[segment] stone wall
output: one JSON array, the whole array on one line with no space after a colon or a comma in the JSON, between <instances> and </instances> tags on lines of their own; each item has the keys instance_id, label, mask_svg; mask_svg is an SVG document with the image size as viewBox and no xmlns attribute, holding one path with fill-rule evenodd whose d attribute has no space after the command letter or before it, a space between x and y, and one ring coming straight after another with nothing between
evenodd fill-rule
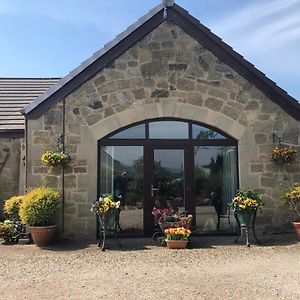
<instances>
[{"instance_id":1,"label":"stone wall","mask_svg":"<svg viewBox=\"0 0 300 300\"><path fill-rule=\"evenodd\" d=\"M20 182L20 177L24 176L24 173L20 174L20 169L23 170L21 159L21 148L22 140L19 138L0 138L0 218L2 218L2 212L3 202L13 196L23 192L22 179Z\"/></svg>"},{"instance_id":2,"label":"stone wall","mask_svg":"<svg viewBox=\"0 0 300 300\"><path fill-rule=\"evenodd\" d=\"M65 135L66 149L72 156L72 161L66 171L65 180L65 195L66 209L65 213L66 231L76 238L84 238L95 236L95 219L89 211L91 201L96 197L97 179L97 141L112 132L124 126L143 120L162 117L174 117L208 124L226 132L239 141L239 172L240 186L258 188L264 193L266 204L263 215L258 217L258 222L262 224L261 228L267 232L281 230L287 223L287 211L280 200L279 186L296 181L300 181L299 160L290 166L279 167L268 160L274 144L272 138L273 132L282 137L285 142L299 145L299 123L285 112L250 83L175 25L166 21L151 33L71 94L65 100ZM63 132L63 121L62 102L37 119L29 121L28 181L29 185L47 184L61 189L61 174L41 166L39 158L43 151L54 145L56 140Z\"/></svg>"}]
</instances>

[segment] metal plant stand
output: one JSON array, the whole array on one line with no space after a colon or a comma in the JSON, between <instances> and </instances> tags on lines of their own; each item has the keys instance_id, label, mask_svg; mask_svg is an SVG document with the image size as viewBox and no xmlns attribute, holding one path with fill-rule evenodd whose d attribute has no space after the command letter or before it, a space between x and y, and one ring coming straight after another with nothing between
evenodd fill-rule
<instances>
[{"instance_id":1,"label":"metal plant stand","mask_svg":"<svg viewBox=\"0 0 300 300\"><path fill-rule=\"evenodd\" d=\"M256 235L255 228L255 222L257 210L258 209L247 212L235 212L234 215L238 225L239 231L238 229L238 234L235 242L237 243L240 236L245 232L246 234L246 243L247 247L250 247L249 236L249 231L251 228L252 232L257 244L261 244Z\"/></svg>"},{"instance_id":2,"label":"metal plant stand","mask_svg":"<svg viewBox=\"0 0 300 300\"><path fill-rule=\"evenodd\" d=\"M120 232L122 232L122 230L119 223L119 218L121 210L119 208L109 213L107 213L97 214L99 223L99 235L98 246L102 249L100 250L105 251L106 247L105 246L106 241L106 237L110 235L114 237L119 247L121 247L121 245L117 237L117 229L119 228Z\"/></svg>"}]
</instances>

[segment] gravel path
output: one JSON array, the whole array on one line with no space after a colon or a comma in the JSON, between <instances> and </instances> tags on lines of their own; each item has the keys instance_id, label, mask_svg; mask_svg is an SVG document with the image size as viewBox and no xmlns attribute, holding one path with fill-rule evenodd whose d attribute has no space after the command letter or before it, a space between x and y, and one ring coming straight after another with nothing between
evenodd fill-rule
<instances>
[{"instance_id":1,"label":"gravel path","mask_svg":"<svg viewBox=\"0 0 300 300\"><path fill-rule=\"evenodd\" d=\"M149 239L121 239L122 251L110 240L110 249L102 253L96 245L55 246L48 249L39 249L33 245L21 246L17 245L11 246L0 245L0 299L135 299L296 299L300 299L300 243L296 243L289 235L279 237L264 238L263 246L255 246L248 248L242 244L234 245L232 237L193 238L192 242L193 248L184 250L171 250L153 245Z\"/></svg>"}]
</instances>

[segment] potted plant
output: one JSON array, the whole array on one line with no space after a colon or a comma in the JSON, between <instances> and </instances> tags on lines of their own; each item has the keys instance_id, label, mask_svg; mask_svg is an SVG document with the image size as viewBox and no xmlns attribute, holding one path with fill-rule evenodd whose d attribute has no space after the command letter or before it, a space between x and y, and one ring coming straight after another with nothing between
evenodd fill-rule
<instances>
[{"instance_id":1,"label":"potted plant","mask_svg":"<svg viewBox=\"0 0 300 300\"><path fill-rule=\"evenodd\" d=\"M164 231L166 236L165 240L169 249L179 249L186 248L189 241L189 237L191 234L191 230L183 227L178 227L176 228L168 228Z\"/></svg>"},{"instance_id":2,"label":"potted plant","mask_svg":"<svg viewBox=\"0 0 300 300\"><path fill-rule=\"evenodd\" d=\"M190 229L191 229L192 221L193 216L189 214L186 212L179 213L177 207L176 209L168 208L158 208L154 207L152 211L152 215L153 215L155 220L155 224L158 224L162 230L164 230L168 228L180 227L184 227Z\"/></svg>"},{"instance_id":3,"label":"potted plant","mask_svg":"<svg viewBox=\"0 0 300 300\"><path fill-rule=\"evenodd\" d=\"M234 212L236 216L238 222L241 227L245 226L249 228L252 228L254 223L257 210L259 208L263 205L262 197L259 193L252 189L247 188L242 190L238 190L230 205Z\"/></svg>"},{"instance_id":4,"label":"potted plant","mask_svg":"<svg viewBox=\"0 0 300 300\"><path fill-rule=\"evenodd\" d=\"M14 243L18 242L18 239L23 230L22 224L19 222L7 220L3 221L5 222L0 222L0 240L2 240L5 244Z\"/></svg>"},{"instance_id":5,"label":"potted plant","mask_svg":"<svg viewBox=\"0 0 300 300\"><path fill-rule=\"evenodd\" d=\"M297 214L297 215L299 219L298 221L292 221L292 223L297 235L297 238L300 242L300 183L295 183L288 187L283 196L283 198L287 204L288 204L291 211Z\"/></svg>"},{"instance_id":6,"label":"potted plant","mask_svg":"<svg viewBox=\"0 0 300 300\"><path fill-rule=\"evenodd\" d=\"M32 190L25 195L21 204L19 212L22 223L30 226L31 232L32 237L35 244L39 247L43 247L47 245L51 240L54 234L56 228L55 221L55 217L59 203L60 197L60 193L50 188L46 187L39 187Z\"/></svg>"},{"instance_id":7,"label":"potted plant","mask_svg":"<svg viewBox=\"0 0 300 300\"><path fill-rule=\"evenodd\" d=\"M121 231L119 223L120 205L120 201L114 201L111 194L104 194L92 204L91 211L97 215L99 222L99 233L100 233L98 246L101 247L102 252L105 250L105 246L106 234L115 234L118 225Z\"/></svg>"},{"instance_id":8,"label":"potted plant","mask_svg":"<svg viewBox=\"0 0 300 300\"><path fill-rule=\"evenodd\" d=\"M118 214L119 213L120 201L114 201L112 195L110 194L104 194L95 201L92 205L91 211L102 218L105 219L105 226L106 230L111 230L114 226L114 221L117 213Z\"/></svg>"},{"instance_id":9,"label":"potted plant","mask_svg":"<svg viewBox=\"0 0 300 300\"><path fill-rule=\"evenodd\" d=\"M276 146L272 151L272 153L270 159L272 161L279 165L283 165L287 163L289 164L293 162L295 160L297 151L296 150L295 148L291 147L286 147Z\"/></svg>"},{"instance_id":10,"label":"potted plant","mask_svg":"<svg viewBox=\"0 0 300 300\"><path fill-rule=\"evenodd\" d=\"M68 164L71 159L70 156L61 151L53 151L47 150L41 157L41 159L44 165L47 166L57 167L60 166L64 167Z\"/></svg>"},{"instance_id":11,"label":"potted plant","mask_svg":"<svg viewBox=\"0 0 300 300\"><path fill-rule=\"evenodd\" d=\"M17 243L20 236L23 231L23 226L21 222L20 223L19 212L19 207L23 200L23 196L14 196L9 199L5 201L3 210L4 214L7 219L3 222L0 223L0 239L4 241L4 243Z\"/></svg>"}]
</instances>

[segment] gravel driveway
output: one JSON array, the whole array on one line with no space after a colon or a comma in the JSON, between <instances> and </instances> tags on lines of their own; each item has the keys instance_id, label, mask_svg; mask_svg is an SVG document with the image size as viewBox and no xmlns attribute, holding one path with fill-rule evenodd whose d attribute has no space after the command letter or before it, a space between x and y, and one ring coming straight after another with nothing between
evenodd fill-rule
<instances>
[{"instance_id":1,"label":"gravel driveway","mask_svg":"<svg viewBox=\"0 0 300 300\"><path fill-rule=\"evenodd\" d=\"M153 245L150 239L121 239L122 249L117 248L113 241L108 241L110 249L102 253L96 245L57 245L47 249L39 249L33 245L15 246L0 245L0 299L124 299L261 299L300 299L300 243L296 243L292 235L263 237L263 246L252 246L248 248L242 244L234 245L232 237L203 237L193 238L191 242L193 249L177 250L169 250L165 248Z\"/></svg>"}]
</instances>

